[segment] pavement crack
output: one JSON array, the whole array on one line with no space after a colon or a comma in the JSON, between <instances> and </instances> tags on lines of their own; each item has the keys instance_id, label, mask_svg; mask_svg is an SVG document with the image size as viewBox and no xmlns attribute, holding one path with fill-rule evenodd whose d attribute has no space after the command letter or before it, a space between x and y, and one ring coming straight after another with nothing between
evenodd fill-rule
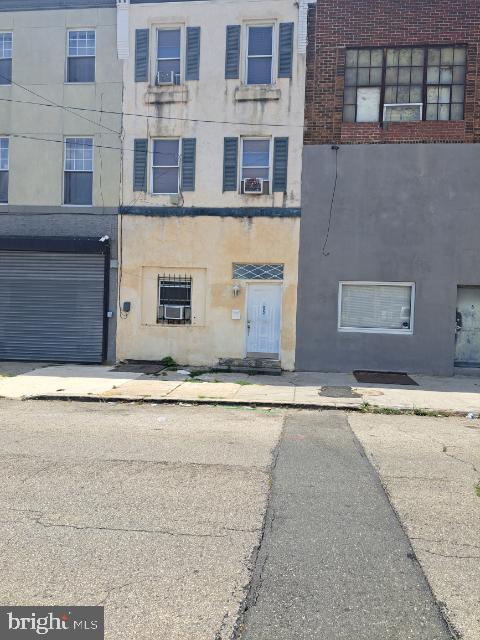
<instances>
[{"instance_id":1,"label":"pavement crack","mask_svg":"<svg viewBox=\"0 0 480 640\"><path fill-rule=\"evenodd\" d=\"M480 555L466 555L450 554L446 554L435 551L429 549L423 548L419 546L418 551L424 552L432 555L449 559L480 559Z\"/></svg>"}]
</instances>

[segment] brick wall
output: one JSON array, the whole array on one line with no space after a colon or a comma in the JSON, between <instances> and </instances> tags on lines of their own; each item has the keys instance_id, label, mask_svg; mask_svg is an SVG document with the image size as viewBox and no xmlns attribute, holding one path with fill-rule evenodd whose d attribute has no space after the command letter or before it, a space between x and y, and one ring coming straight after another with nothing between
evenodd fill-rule
<instances>
[{"instance_id":1,"label":"brick wall","mask_svg":"<svg viewBox=\"0 0 480 640\"><path fill-rule=\"evenodd\" d=\"M480 0L318 0L309 10L309 41L307 53L305 144L355 143L480 142L480 92L478 78L480 67ZM367 46L442 45L467 44L467 70L464 121L428 121L409 123L388 123L382 126L377 123L342 123L345 48Z\"/></svg>"}]
</instances>

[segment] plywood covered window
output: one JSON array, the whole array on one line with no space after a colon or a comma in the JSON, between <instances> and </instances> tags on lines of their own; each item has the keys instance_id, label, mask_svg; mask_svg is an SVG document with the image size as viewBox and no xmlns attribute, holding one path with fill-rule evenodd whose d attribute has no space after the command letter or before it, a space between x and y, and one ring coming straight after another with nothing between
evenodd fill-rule
<instances>
[{"instance_id":1,"label":"plywood covered window","mask_svg":"<svg viewBox=\"0 0 480 640\"><path fill-rule=\"evenodd\" d=\"M343 118L345 122L394 122L428 120L462 120L464 115L465 76L466 72L466 46L440 46L438 47L397 47L362 49L350 49L346 50L344 89L344 103Z\"/></svg>"}]
</instances>

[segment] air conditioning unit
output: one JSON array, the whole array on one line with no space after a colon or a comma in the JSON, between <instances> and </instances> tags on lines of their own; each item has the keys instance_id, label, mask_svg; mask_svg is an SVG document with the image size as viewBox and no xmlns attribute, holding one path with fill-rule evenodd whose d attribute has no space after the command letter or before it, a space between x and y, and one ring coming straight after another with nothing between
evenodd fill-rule
<instances>
[{"instance_id":1,"label":"air conditioning unit","mask_svg":"<svg viewBox=\"0 0 480 640\"><path fill-rule=\"evenodd\" d=\"M247 178L243 180L243 193L253 195L262 195L264 191L264 180L259 178L251 177L253 178Z\"/></svg>"},{"instance_id":2,"label":"air conditioning unit","mask_svg":"<svg viewBox=\"0 0 480 640\"><path fill-rule=\"evenodd\" d=\"M184 320L184 311L185 307L181 305L165 305L164 310L164 318L167 320Z\"/></svg>"},{"instance_id":3,"label":"air conditioning unit","mask_svg":"<svg viewBox=\"0 0 480 640\"><path fill-rule=\"evenodd\" d=\"M157 71L156 82L157 86L171 85L175 85L175 73L172 69L172 71Z\"/></svg>"}]
</instances>

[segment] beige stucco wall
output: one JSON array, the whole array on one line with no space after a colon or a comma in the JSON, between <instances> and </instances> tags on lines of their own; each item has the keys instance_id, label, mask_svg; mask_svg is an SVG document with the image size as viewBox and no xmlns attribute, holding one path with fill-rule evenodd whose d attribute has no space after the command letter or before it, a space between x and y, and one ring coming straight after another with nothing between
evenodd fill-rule
<instances>
[{"instance_id":1,"label":"beige stucco wall","mask_svg":"<svg viewBox=\"0 0 480 640\"><path fill-rule=\"evenodd\" d=\"M9 206L61 206L63 197L63 137L68 136L93 136L95 145L112 148L94 148L94 207L113 207L119 205L121 115L105 115L89 109L122 112L122 63L117 59L116 42L116 9L80 9L0 12L0 31L13 31L12 86L0 86L0 98L16 102L0 101L0 135L10 135ZM96 82L85 84L66 84L66 50L68 29L96 29ZM60 105L80 107L88 110L72 112L59 108L20 103L44 102L40 95ZM15 137L15 134L58 141L52 142Z\"/></svg>"},{"instance_id":2,"label":"beige stucco wall","mask_svg":"<svg viewBox=\"0 0 480 640\"><path fill-rule=\"evenodd\" d=\"M246 2L242 0L207 0L196 2L174 2L131 5L128 10L129 20L129 56L124 63L124 112L153 116L149 118L135 117L126 115L124 119L125 151L123 170L123 204L162 206L171 204L169 196L139 193L132 190L133 161L134 138L171 137L192 137L197 139L196 190L183 194L183 206L237 207L242 206L279 206L298 207L300 203L300 191L304 111L305 55L297 52L298 6L293 0L263 0L259 2ZM272 89L279 90L279 100L237 100L235 96L243 84L243 80L225 80L225 42L227 25L242 24L241 70L240 74L243 79L246 57L246 25L264 23L275 24L274 47L274 71L277 63L278 27L280 22L295 22L295 34L292 79L276 78ZM247 197L236 192L222 193L223 167L223 144L225 136L287 136L289 141L288 186L287 193ZM182 29L182 42L185 47L185 27L201 27L200 81L184 81L176 93L184 95L185 102L148 104L147 96L154 78L156 59L156 28L180 25ZM135 52L135 30L150 28L150 82L134 82ZM151 191L151 178L149 170L148 186Z\"/></svg>"},{"instance_id":3,"label":"beige stucco wall","mask_svg":"<svg viewBox=\"0 0 480 640\"><path fill-rule=\"evenodd\" d=\"M179 363L194 365L215 365L221 357L243 358L246 354L246 281L234 281L242 285L239 297L233 297L232 262L284 263L284 279L282 286L281 362L284 369L294 369L297 269L300 218L285 218L179 217L124 216L122 224L123 248L121 283L121 301L131 301L131 312L124 318L119 320L117 338L117 352L119 359L157 360L170 355ZM192 276L192 311L195 318L192 325L177 326L156 324L156 311L158 299L157 278L165 273ZM232 320L232 309L241 310L241 320Z\"/></svg>"}]
</instances>

